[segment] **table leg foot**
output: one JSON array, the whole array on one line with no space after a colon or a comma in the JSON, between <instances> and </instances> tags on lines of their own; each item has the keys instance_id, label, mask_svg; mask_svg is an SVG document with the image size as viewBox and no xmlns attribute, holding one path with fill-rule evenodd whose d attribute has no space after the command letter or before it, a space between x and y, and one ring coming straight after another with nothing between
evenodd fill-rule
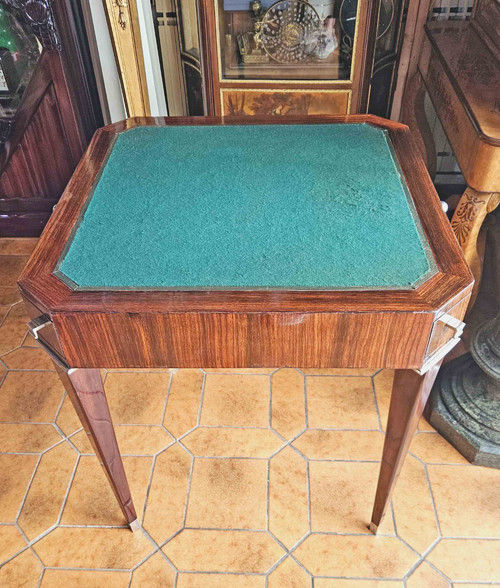
<instances>
[{"instance_id":1,"label":"table leg foot","mask_svg":"<svg viewBox=\"0 0 500 588\"><path fill-rule=\"evenodd\" d=\"M375 500L370 527L371 532L376 531L382 522L410 444L418 424L433 384L443 360L440 360L422 376L412 370L396 370L393 387L381 464Z\"/></svg>"},{"instance_id":2,"label":"table leg foot","mask_svg":"<svg viewBox=\"0 0 500 588\"><path fill-rule=\"evenodd\" d=\"M68 369L57 362L54 362L59 375L102 466L127 522L132 527L138 525L137 518L111 418L99 369Z\"/></svg>"},{"instance_id":3,"label":"table leg foot","mask_svg":"<svg viewBox=\"0 0 500 588\"><path fill-rule=\"evenodd\" d=\"M129 527L132 532L135 532L140 529L140 525L137 518L135 520L129 523Z\"/></svg>"},{"instance_id":4,"label":"table leg foot","mask_svg":"<svg viewBox=\"0 0 500 588\"><path fill-rule=\"evenodd\" d=\"M371 522L369 528L370 532L374 535L377 535L378 530L378 526Z\"/></svg>"}]
</instances>

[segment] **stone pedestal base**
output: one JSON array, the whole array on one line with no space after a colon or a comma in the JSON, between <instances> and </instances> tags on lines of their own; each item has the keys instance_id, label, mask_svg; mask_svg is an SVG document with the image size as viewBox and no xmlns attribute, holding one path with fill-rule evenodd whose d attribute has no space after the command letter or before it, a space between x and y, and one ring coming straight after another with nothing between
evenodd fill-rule
<instances>
[{"instance_id":1,"label":"stone pedestal base","mask_svg":"<svg viewBox=\"0 0 500 588\"><path fill-rule=\"evenodd\" d=\"M476 363L470 353L468 353L446 364L442 367L432 391L428 416L431 424L461 453L472 463L500 469L500 383L488 376Z\"/></svg>"}]
</instances>

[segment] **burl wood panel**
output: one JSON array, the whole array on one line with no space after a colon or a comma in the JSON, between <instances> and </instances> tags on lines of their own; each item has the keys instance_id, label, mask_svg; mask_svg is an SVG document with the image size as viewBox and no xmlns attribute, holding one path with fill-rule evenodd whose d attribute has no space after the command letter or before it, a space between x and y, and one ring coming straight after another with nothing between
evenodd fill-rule
<instances>
[{"instance_id":1,"label":"burl wood panel","mask_svg":"<svg viewBox=\"0 0 500 588\"><path fill-rule=\"evenodd\" d=\"M304 90L282 91L259 90L255 91L239 90L221 90L221 97L223 105L223 115L310 115L319 114L342 115L347 114L349 107L350 91L310 91Z\"/></svg>"},{"instance_id":2,"label":"burl wood panel","mask_svg":"<svg viewBox=\"0 0 500 588\"><path fill-rule=\"evenodd\" d=\"M69 365L92 367L223 367L227 368L295 366L300 367L421 367L433 318L430 313L387 313L383 315L372 313L265 313L173 313L167 314L127 313L58 313L52 316Z\"/></svg>"}]
</instances>

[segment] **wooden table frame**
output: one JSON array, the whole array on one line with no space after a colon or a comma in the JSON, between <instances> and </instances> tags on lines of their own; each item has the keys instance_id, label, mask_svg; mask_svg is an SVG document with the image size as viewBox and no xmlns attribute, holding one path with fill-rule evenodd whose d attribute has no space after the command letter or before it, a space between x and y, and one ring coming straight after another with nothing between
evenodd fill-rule
<instances>
[{"instance_id":1,"label":"wooden table frame","mask_svg":"<svg viewBox=\"0 0 500 588\"><path fill-rule=\"evenodd\" d=\"M242 290L190 291L156 290L88 291L73 289L53 273L87 198L92 192L118 132L144 125L280 124L283 120L271 117L131 119L98 130L18 282L31 320L31 330L54 360L58 372L101 461L125 517L132 529L139 527L112 424L99 368L135 368L186 367L231 368L292 366L297 367L396 368L380 473L370 528L375 534L382 520L413 435L444 354L459 340L460 328L474 282L419 154L405 125L366 115L339 117L324 116L287 119L287 124L366 123L387 130L414 203L438 270L414 290Z\"/></svg>"}]
</instances>

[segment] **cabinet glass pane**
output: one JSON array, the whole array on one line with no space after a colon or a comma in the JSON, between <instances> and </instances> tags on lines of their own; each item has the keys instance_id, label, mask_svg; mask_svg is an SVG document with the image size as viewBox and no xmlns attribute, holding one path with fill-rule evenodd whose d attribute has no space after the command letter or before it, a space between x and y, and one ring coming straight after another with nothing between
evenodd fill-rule
<instances>
[{"instance_id":1,"label":"cabinet glass pane","mask_svg":"<svg viewBox=\"0 0 500 588\"><path fill-rule=\"evenodd\" d=\"M178 0L179 11L179 18L181 26L181 31L182 51L191 55L196 58L200 57L198 34L197 9L196 0Z\"/></svg>"},{"instance_id":2,"label":"cabinet glass pane","mask_svg":"<svg viewBox=\"0 0 500 588\"><path fill-rule=\"evenodd\" d=\"M0 118L10 118L14 116L21 100L25 89L33 73L40 55L40 46L35 36L21 18L17 16L16 10L0 5Z\"/></svg>"},{"instance_id":3,"label":"cabinet glass pane","mask_svg":"<svg viewBox=\"0 0 500 588\"><path fill-rule=\"evenodd\" d=\"M304 80L348 80L350 76L357 12L357 0L264 0L218 0L217 9L221 63L223 79Z\"/></svg>"}]
</instances>

